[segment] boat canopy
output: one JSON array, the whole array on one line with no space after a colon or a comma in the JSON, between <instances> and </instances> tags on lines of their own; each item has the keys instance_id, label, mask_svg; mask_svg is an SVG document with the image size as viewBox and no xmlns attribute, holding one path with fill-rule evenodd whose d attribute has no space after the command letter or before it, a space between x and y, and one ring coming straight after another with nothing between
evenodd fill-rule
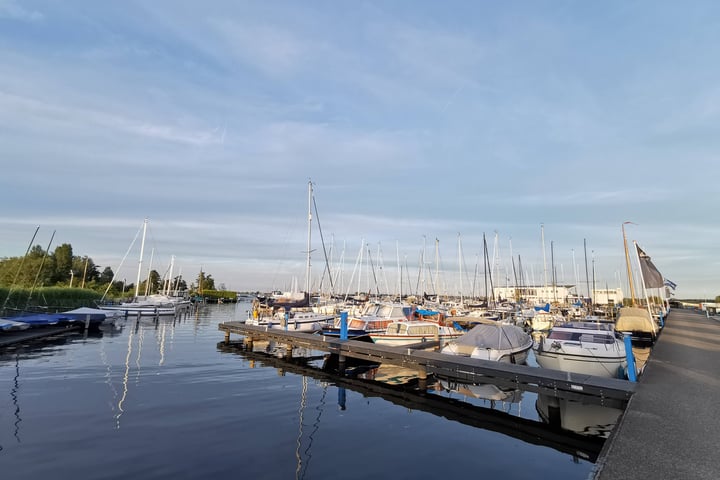
<instances>
[{"instance_id":1,"label":"boat canopy","mask_svg":"<svg viewBox=\"0 0 720 480\"><path fill-rule=\"evenodd\" d=\"M528 341L529 336L519 327L513 325L499 324L478 324L465 334L455 341L457 345L470 347L489 348L502 350L509 349L513 349L525 345Z\"/></svg>"}]
</instances>

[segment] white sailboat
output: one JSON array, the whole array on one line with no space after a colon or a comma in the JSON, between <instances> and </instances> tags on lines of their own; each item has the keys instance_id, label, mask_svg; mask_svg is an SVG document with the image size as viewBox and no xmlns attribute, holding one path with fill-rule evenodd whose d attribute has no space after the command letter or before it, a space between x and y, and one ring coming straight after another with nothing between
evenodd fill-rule
<instances>
[{"instance_id":1,"label":"white sailboat","mask_svg":"<svg viewBox=\"0 0 720 480\"><path fill-rule=\"evenodd\" d=\"M632 341L636 344L653 344L657 337L659 328L652 316L649 306L643 308L637 305L630 259L624 225L633 222L624 222L622 225L624 247L628 279L631 295L631 306L627 307L623 307L619 309L615 325L616 330L621 332L630 334ZM638 262L640 262L639 255Z\"/></svg>"},{"instance_id":2,"label":"white sailboat","mask_svg":"<svg viewBox=\"0 0 720 480\"><path fill-rule=\"evenodd\" d=\"M146 218L143 223L140 253L134 299L132 302L123 302L119 304L101 305L98 307L103 310L114 311L120 311L127 315L146 316L156 316L175 315L178 311L178 303L170 300L164 296L160 296L146 295L142 297L139 296L139 291L141 276L148 219Z\"/></svg>"}]
</instances>

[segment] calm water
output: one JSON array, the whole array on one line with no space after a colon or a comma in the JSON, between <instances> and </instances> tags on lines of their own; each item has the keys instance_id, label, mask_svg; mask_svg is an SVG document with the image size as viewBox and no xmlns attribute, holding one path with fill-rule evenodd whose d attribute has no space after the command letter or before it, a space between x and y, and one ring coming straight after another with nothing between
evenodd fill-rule
<instances>
[{"instance_id":1,"label":"calm water","mask_svg":"<svg viewBox=\"0 0 720 480\"><path fill-rule=\"evenodd\" d=\"M486 400L431 384L425 394L401 384L409 372L385 367L360 374L358 379L343 380L322 371L323 359L288 362L271 355L222 344L224 334L216 328L219 322L246 318L247 303L204 306L186 317L158 321L130 319L113 331L0 351L0 473L2 480L52 478L94 479L145 478L191 479L229 476L253 479L332 479L473 477L587 479L603 440L566 432L547 426L538 413L546 402L530 392L511 392L505 400ZM582 431L582 416L561 405L559 411L567 427ZM256 343L255 350L272 350L272 345ZM597 425L584 429L596 434Z\"/></svg>"}]
</instances>

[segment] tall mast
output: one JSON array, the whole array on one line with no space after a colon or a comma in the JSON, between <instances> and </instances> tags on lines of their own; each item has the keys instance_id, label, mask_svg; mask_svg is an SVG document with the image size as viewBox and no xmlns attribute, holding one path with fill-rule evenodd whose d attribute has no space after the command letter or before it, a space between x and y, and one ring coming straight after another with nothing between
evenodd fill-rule
<instances>
[{"instance_id":1,"label":"tall mast","mask_svg":"<svg viewBox=\"0 0 720 480\"><path fill-rule=\"evenodd\" d=\"M624 251L626 259L626 265L629 285L631 296L631 305L635 307L635 294L632 276L630 259L629 254L626 235L624 227L626 224L630 224L637 225L632 222L628 221L622 223L622 228L624 247Z\"/></svg>"},{"instance_id":2,"label":"tall mast","mask_svg":"<svg viewBox=\"0 0 720 480\"><path fill-rule=\"evenodd\" d=\"M305 290L309 296L310 294L310 281L311 259L311 234L312 212L312 195L313 191L312 186L312 182L308 180L308 221L307 244L307 253L306 276L306 286Z\"/></svg>"},{"instance_id":3,"label":"tall mast","mask_svg":"<svg viewBox=\"0 0 720 480\"><path fill-rule=\"evenodd\" d=\"M140 255L138 267L138 271L136 283L135 288L135 297L137 298L139 294L139 288L140 280L142 272L142 266L144 251L144 247L148 220L149 219L145 218L143 226L143 234L141 244Z\"/></svg>"},{"instance_id":4,"label":"tall mast","mask_svg":"<svg viewBox=\"0 0 720 480\"><path fill-rule=\"evenodd\" d=\"M541 239L543 258L544 285L542 286L547 287L547 269L546 254L545 249L544 228L544 224L541 224Z\"/></svg>"}]
</instances>

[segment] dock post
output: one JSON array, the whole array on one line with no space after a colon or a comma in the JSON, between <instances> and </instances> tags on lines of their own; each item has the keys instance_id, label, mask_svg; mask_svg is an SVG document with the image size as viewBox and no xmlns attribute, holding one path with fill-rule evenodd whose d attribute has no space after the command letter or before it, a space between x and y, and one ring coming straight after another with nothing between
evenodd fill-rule
<instances>
[{"instance_id":1,"label":"dock post","mask_svg":"<svg viewBox=\"0 0 720 480\"><path fill-rule=\"evenodd\" d=\"M283 327L286 332L288 330L289 316L289 310L287 306L285 309L285 312L283 318Z\"/></svg>"},{"instance_id":2,"label":"dock post","mask_svg":"<svg viewBox=\"0 0 720 480\"><path fill-rule=\"evenodd\" d=\"M628 380L632 382L637 382L637 375L634 355L632 349L631 337L630 333L624 333L623 338L625 346L627 362Z\"/></svg>"},{"instance_id":3,"label":"dock post","mask_svg":"<svg viewBox=\"0 0 720 480\"><path fill-rule=\"evenodd\" d=\"M420 365L419 367L418 365L418 375L419 387L422 391L427 389L427 370L425 366L424 365Z\"/></svg>"},{"instance_id":4,"label":"dock post","mask_svg":"<svg viewBox=\"0 0 720 480\"><path fill-rule=\"evenodd\" d=\"M348 312L343 310L340 314L340 339L343 340L347 340L348 338L348 322L347 324Z\"/></svg>"},{"instance_id":5,"label":"dock post","mask_svg":"<svg viewBox=\"0 0 720 480\"><path fill-rule=\"evenodd\" d=\"M340 340L348 340L348 327L347 322L348 312L343 310L340 314ZM346 360L345 355L339 354L338 361L338 373L343 376L345 375L345 366Z\"/></svg>"},{"instance_id":6,"label":"dock post","mask_svg":"<svg viewBox=\"0 0 720 480\"><path fill-rule=\"evenodd\" d=\"M659 315L659 324L660 328L663 328L664 326L664 316L662 312Z\"/></svg>"},{"instance_id":7,"label":"dock post","mask_svg":"<svg viewBox=\"0 0 720 480\"><path fill-rule=\"evenodd\" d=\"M231 331L227 330L225 332L225 338L224 340L226 344L230 342L230 332Z\"/></svg>"},{"instance_id":8,"label":"dock post","mask_svg":"<svg viewBox=\"0 0 720 480\"><path fill-rule=\"evenodd\" d=\"M340 410L342 411L346 410L346 389L343 387L338 387L338 405Z\"/></svg>"},{"instance_id":9,"label":"dock post","mask_svg":"<svg viewBox=\"0 0 720 480\"><path fill-rule=\"evenodd\" d=\"M253 347L253 337L251 336L245 336L243 340L243 343L246 349L252 351Z\"/></svg>"},{"instance_id":10,"label":"dock post","mask_svg":"<svg viewBox=\"0 0 720 480\"><path fill-rule=\"evenodd\" d=\"M89 329L90 323L90 319L91 315L89 314L86 315L85 324L85 328L86 330Z\"/></svg>"}]
</instances>

